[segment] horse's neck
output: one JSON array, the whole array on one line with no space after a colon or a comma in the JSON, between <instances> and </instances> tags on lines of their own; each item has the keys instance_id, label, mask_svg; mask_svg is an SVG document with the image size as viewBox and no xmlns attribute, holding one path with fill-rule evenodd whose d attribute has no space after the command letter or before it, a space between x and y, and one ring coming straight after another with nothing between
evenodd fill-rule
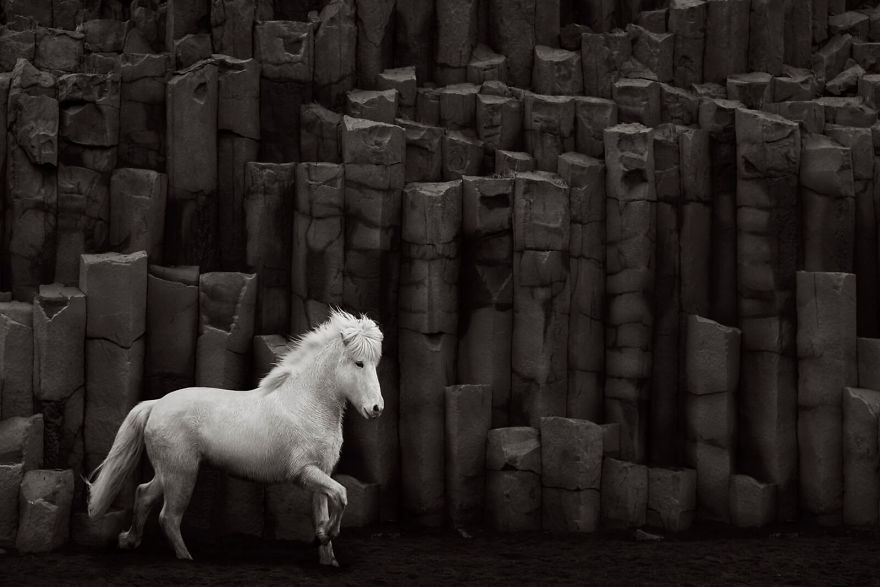
<instances>
[{"instance_id":1,"label":"horse's neck","mask_svg":"<svg viewBox=\"0 0 880 587\"><path fill-rule=\"evenodd\" d=\"M304 419L322 428L333 429L341 426L345 404L345 400L338 395L335 388L335 362L332 353L322 350L316 354L315 361L312 365L295 373L277 392L282 405L295 417Z\"/></svg>"}]
</instances>

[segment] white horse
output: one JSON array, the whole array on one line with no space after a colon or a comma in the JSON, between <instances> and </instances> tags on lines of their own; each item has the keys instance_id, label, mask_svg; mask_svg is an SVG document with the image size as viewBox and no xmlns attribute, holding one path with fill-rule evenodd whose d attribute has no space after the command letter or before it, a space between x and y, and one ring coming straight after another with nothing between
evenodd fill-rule
<instances>
[{"instance_id":1,"label":"white horse","mask_svg":"<svg viewBox=\"0 0 880 587\"><path fill-rule=\"evenodd\" d=\"M144 445L155 472L153 479L137 487L131 528L118 536L119 548L132 549L140 545L144 523L154 501L165 496L159 520L179 559L192 559L180 533L180 524L195 485L200 463L204 462L261 483L296 482L313 492L313 514L321 564L338 566L330 541L337 536L347 499L345 488L330 476L339 459L342 442L342 421L347 401L366 419L378 418L385 409L376 370L381 357L382 333L372 320L335 310L327 321L299 339L253 391L236 391L197 387L178 390L159 399L139 403L127 414L104 461L96 468L89 486L88 511L91 518L105 514L125 479L138 462Z\"/></svg>"}]
</instances>

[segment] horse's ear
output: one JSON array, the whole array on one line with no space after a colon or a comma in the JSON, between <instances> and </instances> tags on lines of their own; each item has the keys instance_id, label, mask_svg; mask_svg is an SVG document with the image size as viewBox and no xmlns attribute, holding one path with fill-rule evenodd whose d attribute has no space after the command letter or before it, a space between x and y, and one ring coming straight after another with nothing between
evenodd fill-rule
<instances>
[{"instance_id":1,"label":"horse's ear","mask_svg":"<svg viewBox=\"0 0 880 587\"><path fill-rule=\"evenodd\" d=\"M340 336L343 343L346 347L348 344L348 340L346 337L344 333L340 332Z\"/></svg>"}]
</instances>

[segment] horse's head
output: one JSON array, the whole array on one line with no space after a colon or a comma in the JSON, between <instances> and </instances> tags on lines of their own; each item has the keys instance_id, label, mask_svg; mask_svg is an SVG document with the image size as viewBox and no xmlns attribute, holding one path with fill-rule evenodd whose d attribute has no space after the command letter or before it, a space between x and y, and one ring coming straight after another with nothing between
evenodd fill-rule
<instances>
[{"instance_id":1,"label":"horse's head","mask_svg":"<svg viewBox=\"0 0 880 587\"><path fill-rule=\"evenodd\" d=\"M384 409L384 404L377 373L377 367L381 358L383 334L376 324L366 316L351 322L340 329L340 334L344 349L340 357L337 373L339 390L360 415L368 419L378 418Z\"/></svg>"}]
</instances>

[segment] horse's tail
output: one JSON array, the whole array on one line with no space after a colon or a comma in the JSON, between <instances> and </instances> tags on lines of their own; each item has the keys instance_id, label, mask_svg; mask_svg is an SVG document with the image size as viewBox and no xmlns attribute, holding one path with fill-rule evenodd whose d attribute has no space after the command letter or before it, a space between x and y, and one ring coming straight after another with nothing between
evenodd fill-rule
<instances>
[{"instance_id":1,"label":"horse's tail","mask_svg":"<svg viewBox=\"0 0 880 587\"><path fill-rule=\"evenodd\" d=\"M127 476L134 468L138 462L143 450L143 438L145 426L156 399L139 403L129 412L118 430L111 448L107 456L91 475L92 481L85 480L88 490L88 513L91 518L100 516L107 512L113 499L119 492Z\"/></svg>"}]
</instances>

